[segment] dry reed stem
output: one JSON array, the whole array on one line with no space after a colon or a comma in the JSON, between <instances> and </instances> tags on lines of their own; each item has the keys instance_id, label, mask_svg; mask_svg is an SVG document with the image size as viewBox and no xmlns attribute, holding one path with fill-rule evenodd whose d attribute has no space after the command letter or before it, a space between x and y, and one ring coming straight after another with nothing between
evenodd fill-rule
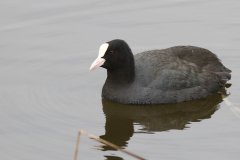
<instances>
[{"instance_id":1,"label":"dry reed stem","mask_svg":"<svg viewBox=\"0 0 240 160\"><path fill-rule=\"evenodd\" d=\"M125 153L141 160L146 160L146 159L139 156L130 152L125 150L122 148L107 141L97 137L89 133L82 130L80 130L78 134L77 143L76 147L75 158L74 160L77 160L77 157L79 145L80 137L81 133L86 135L91 138L101 143L103 143L111 147L121 151Z\"/></svg>"},{"instance_id":2,"label":"dry reed stem","mask_svg":"<svg viewBox=\"0 0 240 160\"><path fill-rule=\"evenodd\" d=\"M78 135L76 147L75 156L75 160L77 160L77 157L79 145L81 132L80 130L78 133Z\"/></svg>"}]
</instances>

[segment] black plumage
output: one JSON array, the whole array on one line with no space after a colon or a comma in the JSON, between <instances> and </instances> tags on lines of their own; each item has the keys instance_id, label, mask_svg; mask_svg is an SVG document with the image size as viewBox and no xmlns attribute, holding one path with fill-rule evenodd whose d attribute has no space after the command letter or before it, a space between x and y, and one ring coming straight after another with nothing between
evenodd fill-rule
<instances>
[{"instance_id":1,"label":"black plumage","mask_svg":"<svg viewBox=\"0 0 240 160\"><path fill-rule=\"evenodd\" d=\"M125 41L117 39L107 42L109 46L102 58L106 60L102 67L107 69L107 78L102 90L102 97L108 100L124 104L150 105L175 103L197 99L203 98L216 93L223 88L225 84L232 76L228 73L232 72L224 66L215 54L206 49L192 46L178 46L160 50L153 50L140 53L133 55L131 49Z\"/></svg>"}]
</instances>

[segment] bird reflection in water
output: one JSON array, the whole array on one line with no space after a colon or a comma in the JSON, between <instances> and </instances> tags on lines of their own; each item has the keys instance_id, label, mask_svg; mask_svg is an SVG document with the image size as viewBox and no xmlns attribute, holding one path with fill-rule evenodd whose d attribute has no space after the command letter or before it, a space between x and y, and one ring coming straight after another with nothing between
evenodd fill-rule
<instances>
[{"instance_id":1,"label":"bird reflection in water","mask_svg":"<svg viewBox=\"0 0 240 160\"><path fill-rule=\"evenodd\" d=\"M219 104L223 101L223 97L227 97L226 88L228 88L232 85L228 84L223 88L220 93L201 99L185 102L174 104L161 105L153 106L141 106L125 105L112 102L102 98L103 111L106 117L105 131L105 135L99 137L123 148L127 147L128 142L134 133L151 133L171 130L173 129L180 130L184 130L185 128L189 128L188 124L192 122L200 122L204 119L208 119L218 110L220 106ZM116 150L108 146L103 145L101 148L103 151L112 150ZM105 156L108 160L121 159L120 157L110 156ZM141 125L141 129L134 131L134 125Z\"/></svg>"}]
</instances>

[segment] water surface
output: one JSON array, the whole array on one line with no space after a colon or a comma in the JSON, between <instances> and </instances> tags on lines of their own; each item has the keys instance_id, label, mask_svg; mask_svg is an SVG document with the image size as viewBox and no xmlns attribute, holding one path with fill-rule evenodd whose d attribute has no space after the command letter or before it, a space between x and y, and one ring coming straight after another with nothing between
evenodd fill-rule
<instances>
[{"instance_id":1,"label":"water surface","mask_svg":"<svg viewBox=\"0 0 240 160\"><path fill-rule=\"evenodd\" d=\"M240 76L239 72L240 50L240 2L236 0L228 1L205 1L201 0L191 1L183 0L153 1L98 1L94 0L82 1L44 0L32 1L28 0L16 1L0 1L1 16L0 35L0 73L1 77L0 98L1 105L0 120L0 159L10 160L15 159L26 160L39 159L73 159L78 129L83 129L95 135L109 140L127 149L148 159L183 160L210 160L214 159L223 160L238 160L240 156L240 120L231 111L224 101L219 96L207 98L193 103L163 107L142 108L136 107L126 107L101 100L101 89L106 78L106 71L102 68L89 72L89 67L97 56L99 47L102 43L117 38L123 39L132 47L133 54L152 49L160 49L177 45L192 45L206 48L217 54L227 68L232 70L231 88L227 88L228 98L237 108L240 103L239 96L240 86L238 82ZM82 136L79 151L79 159L95 160L100 159L135 159Z\"/></svg>"}]
</instances>

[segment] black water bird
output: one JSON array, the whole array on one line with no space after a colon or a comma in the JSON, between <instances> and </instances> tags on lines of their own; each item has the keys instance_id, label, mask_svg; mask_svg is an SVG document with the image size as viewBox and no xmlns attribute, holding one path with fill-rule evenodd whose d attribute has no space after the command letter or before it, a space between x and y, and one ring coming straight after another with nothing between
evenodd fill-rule
<instances>
[{"instance_id":1,"label":"black water bird","mask_svg":"<svg viewBox=\"0 0 240 160\"><path fill-rule=\"evenodd\" d=\"M107 78L102 90L102 97L110 101L124 104L147 105L166 104L175 103L203 98L216 93L223 88L225 84L231 77L231 71L224 66L215 54L206 49L193 46L177 46L160 50L153 50L147 51L133 55L132 51L126 42L122 40L116 39L105 43L100 46L98 58L93 63L89 70L93 70L99 67L107 68Z\"/></svg>"}]
</instances>

